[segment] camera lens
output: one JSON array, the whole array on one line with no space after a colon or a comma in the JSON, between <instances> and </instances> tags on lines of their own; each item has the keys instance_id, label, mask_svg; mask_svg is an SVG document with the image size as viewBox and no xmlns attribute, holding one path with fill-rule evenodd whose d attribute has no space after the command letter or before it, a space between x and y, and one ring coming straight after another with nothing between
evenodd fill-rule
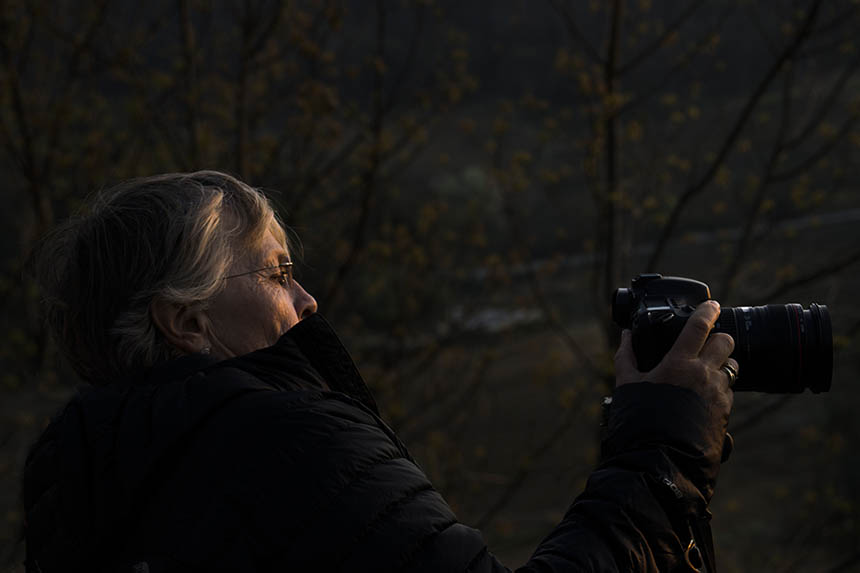
<instances>
[{"instance_id":1,"label":"camera lens","mask_svg":"<svg viewBox=\"0 0 860 573\"><path fill-rule=\"evenodd\" d=\"M738 380L733 387L737 392L746 390L775 393L799 393L808 388L814 393L827 392L831 385L833 362L832 334L830 317L826 306L812 303L807 311L800 304L772 305L752 307L727 307L722 309L720 317L712 331L729 333L735 339L735 348L731 356L738 362L740 368Z\"/></svg>"}]
</instances>

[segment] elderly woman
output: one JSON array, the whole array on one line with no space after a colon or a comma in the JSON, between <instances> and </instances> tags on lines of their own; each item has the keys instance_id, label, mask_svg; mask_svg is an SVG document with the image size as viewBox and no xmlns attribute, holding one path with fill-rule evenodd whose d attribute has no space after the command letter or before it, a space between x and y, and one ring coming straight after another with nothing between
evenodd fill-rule
<instances>
[{"instance_id":1,"label":"elderly woman","mask_svg":"<svg viewBox=\"0 0 860 573\"><path fill-rule=\"evenodd\" d=\"M505 571L488 550L479 532L461 524L379 413L370 392L313 299L293 277L291 251L285 232L264 195L229 175L208 171L157 176L127 182L98 195L88 212L49 236L37 257L47 316L58 344L89 388L75 396L44 432L28 458L24 478L28 571L429 571ZM695 313L669 355L649 374L638 373L627 333L616 358L618 381L600 464L559 525L542 542L522 571L672 571L712 565L707 507L718 471L731 400L727 377L720 369L733 349L730 336L707 335L719 311L716 305L704 304Z\"/></svg>"}]
</instances>

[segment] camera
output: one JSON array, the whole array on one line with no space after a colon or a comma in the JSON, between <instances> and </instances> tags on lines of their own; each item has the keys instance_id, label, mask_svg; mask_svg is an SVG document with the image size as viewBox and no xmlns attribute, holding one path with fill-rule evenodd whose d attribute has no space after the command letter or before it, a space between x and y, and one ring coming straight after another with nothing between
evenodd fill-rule
<instances>
[{"instance_id":1,"label":"camera","mask_svg":"<svg viewBox=\"0 0 860 573\"><path fill-rule=\"evenodd\" d=\"M734 391L755 391L773 393L802 393L807 387L814 393L827 392L831 386L833 363L833 350L831 320L826 306L813 303L806 310L799 304L772 304L750 307L723 307L712 332L723 332L733 336L735 347L732 356L739 363L739 375L733 387ZM641 274L632 280L631 288L617 288L613 294L612 309L613 320L619 327L632 329L632 344L640 371L647 372L655 367L669 350L697 305L711 298L708 286L700 281L679 277L664 277L659 274Z\"/></svg>"}]
</instances>

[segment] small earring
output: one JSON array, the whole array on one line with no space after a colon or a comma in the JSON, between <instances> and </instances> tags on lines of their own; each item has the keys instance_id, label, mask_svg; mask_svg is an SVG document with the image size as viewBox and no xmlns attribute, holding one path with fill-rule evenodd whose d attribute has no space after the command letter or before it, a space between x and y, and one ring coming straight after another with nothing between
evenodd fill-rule
<instances>
[{"instance_id":1,"label":"small earring","mask_svg":"<svg viewBox=\"0 0 860 573\"><path fill-rule=\"evenodd\" d=\"M205 355L209 355L211 351L211 347L209 346L205 346L200 352L200 353Z\"/></svg>"}]
</instances>

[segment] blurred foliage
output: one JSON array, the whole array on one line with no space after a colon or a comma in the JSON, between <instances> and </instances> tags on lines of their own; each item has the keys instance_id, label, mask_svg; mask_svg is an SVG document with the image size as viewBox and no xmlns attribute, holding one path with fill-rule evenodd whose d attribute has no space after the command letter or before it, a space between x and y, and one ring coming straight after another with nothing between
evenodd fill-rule
<instances>
[{"instance_id":1,"label":"blurred foliage","mask_svg":"<svg viewBox=\"0 0 860 573\"><path fill-rule=\"evenodd\" d=\"M679 0L503 0L487 6L441 0L205 0L12 2L0 3L0 168L5 180L0 292L3 307L0 352L0 481L0 560L19 561L17 482L28 444L76 384L39 323L37 294L22 268L37 237L75 211L95 189L138 175L209 168L229 171L268 191L304 244L303 282L340 330L389 418L464 521L484 527L495 553L520 561L560 516L594 464L599 397L611 383L614 333L607 317L607 294L639 272L655 271L704 279L724 305L815 300L832 308L839 360L831 395L794 397L739 395L736 400L737 447L714 500L717 543L722 570L847 571L860 565L855 441L860 310L852 295L857 291L858 151L858 2L845 0L687 2Z\"/></svg>"}]
</instances>

